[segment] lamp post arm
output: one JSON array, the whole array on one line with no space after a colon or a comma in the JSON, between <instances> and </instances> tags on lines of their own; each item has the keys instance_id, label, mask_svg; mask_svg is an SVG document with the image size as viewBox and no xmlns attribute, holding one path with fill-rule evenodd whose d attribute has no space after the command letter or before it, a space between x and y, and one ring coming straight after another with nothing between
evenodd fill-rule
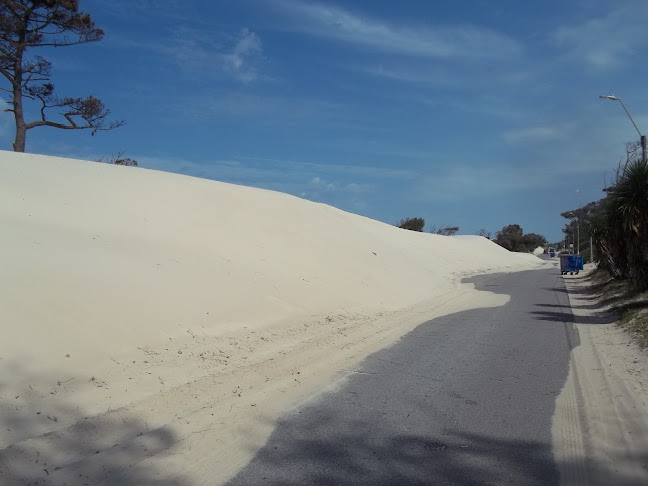
<instances>
[{"instance_id":1,"label":"lamp post arm","mask_svg":"<svg viewBox=\"0 0 648 486\"><path fill-rule=\"evenodd\" d=\"M643 136L641 132L637 126L635 122L630 113L623 102L620 98L616 98L621 102L622 106L629 117L633 125L640 136L641 137Z\"/></svg>"}]
</instances>

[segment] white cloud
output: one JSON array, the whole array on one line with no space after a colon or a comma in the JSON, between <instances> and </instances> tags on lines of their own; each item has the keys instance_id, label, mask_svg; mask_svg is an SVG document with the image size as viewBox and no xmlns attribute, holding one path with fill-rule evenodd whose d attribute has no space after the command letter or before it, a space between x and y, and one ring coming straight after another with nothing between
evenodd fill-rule
<instances>
[{"instance_id":1,"label":"white cloud","mask_svg":"<svg viewBox=\"0 0 648 486\"><path fill-rule=\"evenodd\" d=\"M344 164L309 162L258 157L239 156L238 159L265 163L281 168L290 172L323 172L331 174L336 174L348 176L358 176L370 180L378 180L382 179L393 180L408 180L417 178L417 171L406 169L360 165L352 163ZM315 177L319 184L321 181L321 177Z\"/></svg>"},{"instance_id":2,"label":"white cloud","mask_svg":"<svg viewBox=\"0 0 648 486\"><path fill-rule=\"evenodd\" d=\"M569 57L598 70L606 70L616 68L625 64L633 58L643 54L645 45L648 40L648 29L646 29L646 20L648 16L648 2L631 2L631 4L612 11L604 16L590 19L580 25L562 26L553 32L551 39L555 45L567 49Z\"/></svg>"},{"instance_id":3,"label":"white cloud","mask_svg":"<svg viewBox=\"0 0 648 486\"><path fill-rule=\"evenodd\" d=\"M570 133L570 126L563 124L561 125L541 126L512 130L505 132L502 136L505 141L510 144L521 144L540 142L545 142L553 140L562 139L566 138Z\"/></svg>"},{"instance_id":4,"label":"white cloud","mask_svg":"<svg viewBox=\"0 0 648 486\"><path fill-rule=\"evenodd\" d=\"M223 55L224 69L234 77L245 84L252 82L258 78L257 68L256 66L262 55L262 44L257 34L246 29L243 29L235 45L230 53Z\"/></svg>"},{"instance_id":5,"label":"white cloud","mask_svg":"<svg viewBox=\"0 0 648 486\"><path fill-rule=\"evenodd\" d=\"M134 40L125 38L112 39L112 45L122 48L137 49L141 51L148 50L161 56L165 61L173 63L179 68L195 77L199 76L222 77L226 75L244 84L248 84L260 78L259 66L263 60L263 53L262 42L257 34L245 28L235 37L222 33L204 29L196 29L183 26L176 26L166 42L158 42Z\"/></svg>"},{"instance_id":6,"label":"white cloud","mask_svg":"<svg viewBox=\"0 0 648 486\"><path fill-rule=\"evenodd\" d=\"M457 162L452 164L448 164L448 168L434 173L421 174L420 178L412 184L408 197L415 202L430 203L436 202L451 203L470 200L483 200L488 197L544 187L554 177L553 173L546 171L543 166L532 166L514 167L497 164L490 164L484 167L476 167Z\"/></svg>"},{"instance_id":7,"label":"white cloud","mask_svg":"<svg viewBox=\"0 0 648 486\"><path fill-rule=\"evenodd\" d=\"M250 158L238 160L214 160L198 162L174 157L155 157L134 155L141 167L172 172L225 182L273 190L291 194L314 201L333 205L344 209L361 211L369 206L360 196L371 197L380 183L391 179L388 173L379 174L377 178L363 183L342 181L344 178L354 171L354 166L347 166L344 171L341 166L292 161ZM373 172L372 167L360 167L359 174ZM329 175L327 176L312 176L314 169Z\"/></svg>"},{"instance_id":8,"label":"white cloud","mask_svg":"<svg viewBox=\"0 0 648 486\"><path fill-rule=\"evenodd\" d=\"M284 1L274 4L281 8L286 15L297 17L289 29L311 35L347 43L377 51L423 57L446 58L465 58L504 59L519 56L522 50L520 44L510 37L489 29L469 25L432 27L426 26L417 27L392 25L380 20L354 14L349 11L338 7L316 3L299 3L292 1Z\"/></svg>"},{"instance_id":9,"label":"white cloud","mask_svg":"<svg viewBox=\"0 0 648 486\"><path fill-rule=\"evenodd\" d=\"M311 179L308 183L311 191L339 192L344 193L359 194L364 192L368 192L371 190L372 186L368 184L361 184L353 182L351 183L343 183L335 181L327 181L317 176Z\"/></svg>"},{"instance_id":10,"label":"white cloud","mask_svg":"<svg viewBox=\"0 0 648 486\"><path fill-rule=\"evenodd\" d=\"M432 85L437 86L456 88L465 84L465 79L460 77L455 73L445 70L440 69L437 67L430 69L422 70L418 68L406 67L387 67L383 65L371 66L358 70L370 75L395 81L424 84L428 86Z\"/></svg>"}]
</instances>

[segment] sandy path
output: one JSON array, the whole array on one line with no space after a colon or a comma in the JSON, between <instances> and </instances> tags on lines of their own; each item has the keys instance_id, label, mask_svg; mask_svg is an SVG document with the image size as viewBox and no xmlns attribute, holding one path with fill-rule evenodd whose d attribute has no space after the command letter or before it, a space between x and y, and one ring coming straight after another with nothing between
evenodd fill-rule
<instances>
[{"instance_id":1,"label":"sandy path","mask_svg":"<svg viewBox=\"0 0 648 486\"><path fill-rule=\"evenodd\" d=\"M575 293L586 285L580 276L564 276L580 338L580 345L573 349L567 382L557 400L553 428L554 453L560 469L563 485L648 485L648 388L645 377L648 366L648 354L633 343L629 335L613 323L599 310L588 309L594 302L589 294Z\"/></svg>"},{"instance_id":2,"label":"sandy path","mask_svg":"<svg viewBox=\"0 0 648 486\"><path fill-rule=\"evenodd\" d=\"M122 356L106 377L92 379L79 375L73 380L56 386L54 377L32 377L30 388L46 392L17 398L11 421L16 425L11 447L0 452L0 464L11 465L2 471L5 481L44 480L50 484L139 482L176 479L180 484L220 484L239 470L266 441L280 412L309 398L353 372L354 365L374 351L390 344L425 320L461 310L506 304L507 297L474 290L471 285L458 285L455 289L402 311L377 313L372 315L352 314L323 315L316 319L290 322L264 330L215 338L196 337L178 349L169 347L170 365L160 351L144 350L146 366L137 366ZM85 393L109 393L112 387L151 387L156 381L159 389L142 399L109 412L87 417L87 410L74 408L73 403L94 403ZM176 366L185 355L205 364L206 374L190 382L172 386L164 382L164 366Z\"/></svg>"}]
</instances>

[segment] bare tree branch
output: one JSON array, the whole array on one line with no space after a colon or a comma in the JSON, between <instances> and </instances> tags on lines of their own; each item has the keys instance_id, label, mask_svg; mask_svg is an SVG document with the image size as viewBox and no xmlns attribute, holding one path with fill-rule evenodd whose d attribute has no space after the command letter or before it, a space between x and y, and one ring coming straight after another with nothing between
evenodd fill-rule
<instances>
[{"instance_id":1,"label":"bare tree branch","mask_svg":"<svg viewBox=\"0 0 648 486\"><path fill-rule=\"evenodd\" d=\"M10 89L0 87L4 91L9 92L13 109L5 110L14 113L16 125L15 151L24 151L27 130L41 126L47 126L63 129L91 129L93 133L113 129L123 125L123 121L107 122L110 112L98 98L91 96L84 98L57 98L54 94L54 88L50 81L52 63L40 56L26 57L26 52L33 48L44 47L63 47L95 42L103 38L104 32L96 27L90 15L79 11L79 0L0 0L0 72L10 83ZM24 99L40 102L40 120L29 122L24 121ZM50 109L65 121L50 120L47 115Z\"/></svg>"}]
</instances>

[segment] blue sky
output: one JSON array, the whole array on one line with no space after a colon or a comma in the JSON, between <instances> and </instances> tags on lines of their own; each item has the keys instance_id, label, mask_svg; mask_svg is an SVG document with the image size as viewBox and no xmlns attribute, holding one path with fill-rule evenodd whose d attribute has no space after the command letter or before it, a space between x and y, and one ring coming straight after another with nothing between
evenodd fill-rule
<instances>
[{"instance_id":1,"label":"blue sky","mask_svg":"<svg viewBox=\"0 0 648 486\"><path fill-rule=\"evenodd\" d=\"M126 126L92 136L87 132L37 128L28 133L27 152L92 159L122 151L145 167L282 191L393 224L405 217L424 217L429 224L459 226L462 234L474 234L482 227L494 234L505 225L516 223L553 241L561 239L561 212L599 198L624 152L624 143L639 138L619 102L600 100L598 95L613 93L623 99L641 130L648 131L648 66L645 61L648 44L648 3L644 0L546 0L542 2L467 0L352 1L248 0L227 1L81 0L81 9L90 13L107 35L100 43L40 52L53 62L53 81L60 96L98 95ZM13 134L10 113L0 117L0 147L10 151Z\"/></svg>"}]
</instances>

